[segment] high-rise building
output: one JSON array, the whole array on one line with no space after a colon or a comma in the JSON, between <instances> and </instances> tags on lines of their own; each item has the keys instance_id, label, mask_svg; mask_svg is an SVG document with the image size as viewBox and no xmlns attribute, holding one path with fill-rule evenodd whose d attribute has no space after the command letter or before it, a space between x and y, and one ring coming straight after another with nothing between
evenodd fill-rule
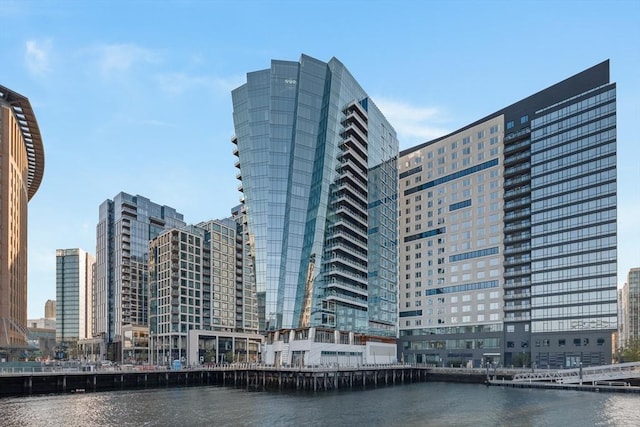
<instances>
[{"instance_id":1,"label":"high-rise building","mask_svg":"<svg viewBox=\"0 0 640 427\"><path fill-rule=\"evenodd\" d=\"M397 325L397 203L396 199L398 142L393 128L342 63L333 57L327 64L303 54L298 62L273 60L269 69L247 73L247 82L232 92L236 135L233 139L246 212L251 255L254 265L262 331L314 327L383 336L395 337Z\"/></svg>"},{"instance_id":2,"label":"high-rise building","mask_svg":"<svg viewBox=\"0 0 640 427\"><path fill-rule=\"evenodd\" d=\"M258 333L258 318L257 299L251 259L248 255L248 236L240 207L236 207L232 212L233 217L221 220L213 220L200 223L196 226L206 231L205 239L210 250L211 268L211 282L213 286L213 326L234 331L252 333ZM218 301L221 309L217 309Z\"/></svg>"},{"instance_id":3,"label":"high-rise building","mask_svg":"<svg viewBox=\"0 0 640 427\"><path fill-rule=\"evenodd\" d=\"M195 361L189 358L188 363L208 362L225 361L256 361L261 337L248 341L248 334L258 334L257 304L254 289L244 280L243 251L244 234L240 224L233 218L203 222L195 226L167 230L151 241L149 266L151 298L150 303L150 343L152 361L159 364L187 358L188 347L193 339Z\"/></svg>"},{"instance_id":4,"label":"high-rise building","mask_svg":"<svg viewBox=\"0 0 640 427\"><path fill-rule=\"evenodd\" d=\"M44 169L44 152L42 139L33 109L27 98L5 87L0 85L0 353L10 358L27 344L27 210L28 202L34 196L42 181Z\"/></svg>"},{"instance_id":5,"label":"high-rise building","mask_svg":"<svg viewBox=\"0 0 640 427\"><path fill-rule=\"evenodd\" d=\"M640 268L632 268L628 273L626 283L621 291L620 308L620 312L622 316L620 320L621 324L619 340L619 345L624 348L632 342L640 340Z\"/></svg>"},{"instance_id":6,"label":"high-rise building","mask_svg":"<svg viewBox=\"0 0 640 427\"><path fill-rule=\"evenodd\" d=\"M616 85L610 82L608 60L443 137L400 152L400 341L399 349L405 360L446 364L480 365L487 362L521 366L560 367L611 363L611 334L617 329L616 288Z\"/></svg>"},{"instance_id":7,"label":"high-rise building","mask_svg":"<svg viewBox=\"0 0 640 427\"><path fill-rule=\"evenodd\" d=\"M54 300L47 300L45 304L44 310L45 312L45 318L50 319L55 319L56 317L56 301Z\"/></svg>"},{"instance_id":8,"label":"high-rise building","mask_svg":"<svg viewBox=\"0 0 640 427\"><path fill-rule=\"evenodd\" d=\"M81 249L57 249L56 255L56 342L66 347L75 357L78 340L93 337L92 326L92 306L93 270L95 262L95 257Z\"/></svg>"},{"instance_id":9,"label":"high-rise building","mask_svg":"<svg viewBox=\"0 0 640 427\"><path fill-rule=\"evenodd\" d=\"M121 192L115 196L113 200L107 200L100 205L96 237L96 255L94 305L94 334L103 336L107 344L115 343L117 346L110 346L108 357L119 360L122 356L123 326L135 327L148 325L148 282L149 240L153 239L166 229L184 226L183 216L173 208L157 204L142 196L134 196Z\"/></svg>"}]
</instances>

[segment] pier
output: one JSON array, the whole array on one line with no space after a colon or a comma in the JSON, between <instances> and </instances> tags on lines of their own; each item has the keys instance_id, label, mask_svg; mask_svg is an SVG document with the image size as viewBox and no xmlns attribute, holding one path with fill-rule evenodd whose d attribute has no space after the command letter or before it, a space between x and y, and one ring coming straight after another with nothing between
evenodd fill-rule
<instances>
[{"instance_id":1,"label":"pier","mask_svg":"<svg viewBox=\"0 0 640 427\"><path fill-rule=\"evenodd\" d=\"M355 367L275 367L253 364L234 364L198 369L164 370L140 370L88 372L34 372L30 373L16 372L4 372L0 377L0 397L61 393L75 393L169 387L207 386L211 385L243 388L255 390L292 390L317 392L344 389L359 389L406 384L416 382L428 381L430 366L396 365L378 365Z\"/></svg>"}]
</instances>

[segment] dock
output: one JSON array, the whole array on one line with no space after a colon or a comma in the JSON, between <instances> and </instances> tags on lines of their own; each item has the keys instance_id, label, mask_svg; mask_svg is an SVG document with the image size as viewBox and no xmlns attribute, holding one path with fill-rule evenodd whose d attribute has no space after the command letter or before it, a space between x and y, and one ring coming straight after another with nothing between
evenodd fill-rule
<instances>
[{"instance_id":1,"label":"dock","mask_svg":"<svg viewBox=\"0 0 640 427\"><path fill-rule=\"evenodd\" d=\"M354 367L277 367L253 364L233 364L208 368L171 370L136 370L120 371L114 370L95 372L61 372L3 373L0 377L0 397L63 393L77 393L169 387L213 386L224 386L260 390L292 390L316 392L345 389L363 389L428 381L429 366L395 365L378 365Z\"/></svg>"}]
</instances>

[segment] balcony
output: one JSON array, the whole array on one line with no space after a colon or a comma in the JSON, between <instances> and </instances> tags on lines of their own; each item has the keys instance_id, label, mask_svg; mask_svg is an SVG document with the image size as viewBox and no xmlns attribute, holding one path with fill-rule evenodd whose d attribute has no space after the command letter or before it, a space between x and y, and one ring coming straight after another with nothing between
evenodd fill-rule
<instances>
[{"instance_id":1,"label":"balcony","mask_svg":"<svg viewBox=\"0 0 640 427\"><path fill-rule=\"evenodd\" d=\"M337 280L333 277L327 285L327 289L334 289L330 292L336 293L341 295L344 293L339 291L344 291L359 295L366 297L368 296L368 292L366 286L366 282L359 285L361 286L352 285L348 283Z\"/></svg>"},{"instance_id":2,"label":"balcony","mask_svg":"<svg viewBox=\"0 0 640 427\"><path fill-rule=\"evenodd\" d=\"M531 201L530 197L522 197L506 202L504 206L505 209L509 209L527 205L529 205Z\"/></svg>"},{"instance_id":3,"label":"balcony","mask_svg":"<svg viewBox=\"0 0 640 427\"><path fill-rule=\"evenodd\" d=\"M508 243L515 242L523 240L529 240L531 236L530 232L522 232L518 233L508 234L505 235L504 244Z\"/></svg>"},{"instance_id":4,"label":"balcony","mask_svg":"<svg viewBox=\"0 0 640 427\"><path fill-rule=\"evenodd\" d=\"M505 157L504 162L505 166L520 162L527 161L530 159L531 155L530 156L530 151L527 150L515 155Z\"/></svg>"},{"instance_id":5,"label":"balcony","mask_svg":"<svg viewBox=\"0 0 640 427\"><path fill-rule=\"evenodd\" d=\"M521 266L523 267L515 268L506 268L504 273L504 277L509 277L527 274L531 274L531 270L529 266Z\"/></svg>"},{"instance_id":6,"label":"balcony","mask_svg":"<svg viewBox=\"0 0 640 427\"><path fill-rule=\"evenodd\" d=\"M524 221L509 223L504 227L504 232L510 232L521 229L525 228L529 228L531 224L529 220Z\"/></svg>"},{"instance_id":7,"label":"balcony","mask_svg":"<svg viewBox=\"0 0 640 427\"><path fill-rule=\"evenodd\" d=\"M505 246L504 250L504 254L507 255L523 252L529 251L531 248L531 246L529 242L525 242L527 243L522 243L515 245L509 245Z\"/></svg>"},{"instance_id":8,"label":"balcony","mask_svg":"<svg viewBox=\"0 0 640 427\"><path fill-rule=\"evenodd\" d=\"M528 171L530 168L530 163L529 162L520 164L507 168L505 168L504 173L504 177L514 174L519 173L526 170Z\"/></svg>"},{"instance_id":9,"label":"balcony","mask_svg":"<svg viewBox=\"0 0 640 427\"><path fill-rule=\"evenodd\" d=\"M525 263L529 263L531 261L531 257L527 254L519 256L517 256L505 257L505 267L521 264Z\"/></svg>"},{"instance_id":10,"label":"balcony","mask_svg":"<svg viewBox=\"0 0 640 427\"><path fill-rule=\"evenodd\" d=\"M336 278L341 277L345 278L350 279L355 282L361 284L367 284L367 275L363 274L359 274L355 272L345 268L339 268L334 264L329 268L328 277ZM363 292L366 294L366 291Z\"/></svg>"},{"instance_id":11,"label":"balcony","mask_svg":"<svg viewBox=\"0 0 640 427\"><path fill-rule=\"evenodd\" d=\"M531 214L531 210L528 208L524 208L526 209L521 209L516 211L512 211L508 213L504 216L504 221L508 221L519 218L528 216Z\"/></svg>"},{"instance_id":12,"label":"balcony","mask_svg":"<svg viewBox=\"0 0 640 427\"><path fill-rule=\"evenodd\" d=\"M505 145L504 152L505 155L509 153L513 153L526 148L530 146L530 140L522 140L524 141L520 141L513 144Z\"/></svg>"},{"instance_id":13,"label":"balcony","mask_svg":"<svg viewBox=\"0 0 640 427\"><path fill-rule=\"evenodd\" d=\"M504 186L505 188L524 183L529 183L531 179L530 175L528 174L524 174L513 178L507 179L504 182Z\"/></svg>"},{"instance_id":14,"label":"balcony","mask_svg":"<svg viewBox=\"0 0 640 427\"><path fill-rule=\"evenodd\" d=\"M332 293L326 296L326 300L340 302L344 304L352 305L361 308L368 308L368 303L366 300L360 299L346 295L337 293Z\"/></svg>"},{"instance_id":15,"label":"balcony","mask_svg":"<svg viewBox=\"0 0 640 427\"><path fill-rule=\"evenodd\" d=\"M528 287L532 284L529 278L525 277L520 277L522 278L512 279L508 279L505 281L504 288L507 289L517 288Z\"/></svg>"},{"instance_id":16,"label":"balcony","mask_svg":"<svg viewBox=\"0 0 640 427\"><path fill-rule=\"evenodd\" d=\"M510 311L518 311L527 310L531 308L531 304L528 302L521 302L520 304L508 303L510 304L505 304L504 309L505 312Z\"/></svg>"},{"instance_id":17,"label":"balcony","mask_svg":"<svg viewBox=\"0 0 640 427\"><path fill-rule=\"evenodd\" d=\"M531 293L527 291L526 292L522 292L506 293L504 296L504 301L509 300L526 299L531 297Z\"/></svg>"},{"instance_id":18,"label":"balcony","mask_svg":"<svg viewBox=\"0 0 640 427\"><path fill-rule=\"evenodd\" d=\"M505 200L531 193L531 187L528 185L524 185L519 187L518 187L505 191L504 196Z\"/></svg>"},{"instance_id":19,"label":"balcony","mask_svg":"<svg viewBox=\"0 0 640 427\"><path fill-rule=\"evenodd\" d=\"M507 313L510 315L504 317L504 322L517 322L530 321L531 319L530 313Z\"/></svg>"}]
</instances>

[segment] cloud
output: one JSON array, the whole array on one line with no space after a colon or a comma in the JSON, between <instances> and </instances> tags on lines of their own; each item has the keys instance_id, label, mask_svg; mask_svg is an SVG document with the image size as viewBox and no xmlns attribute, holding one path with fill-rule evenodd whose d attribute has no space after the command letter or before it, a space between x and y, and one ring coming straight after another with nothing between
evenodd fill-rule
<instances>
[{"instance_id":1,"label":"cloud","mask_svg":"<svg viewBox=\"0 0 640 427\"><path fill-rule=\"evenodd\" d=\"M229 94L234 89L244 83L245 76L237 76L229 78L225 78L205 76L194 76L184 73L177 72L175 73L167 73L156 76L156 79L162 90L169 93L177 95L184 93L195 88L206 88L218 93Z\"/></svg>"},{"instance_id":2,"label":"cloud","mask_svg":"<svg viewBox=\"0 0 640 427\"><path fill-rule=\"evenodd\" d=\"M98 57L98 64L101 74L106 77L127 72L137 63L157 63L161 61L161 55L157 52L131 44L115 44L113 45L105 45L98 47L97 51Z\"/></svg>"},{"instance_id":3,"label":"cloud","mask_svg":"<svg viewBox=\"0 0 640 427\"><path fill-rule=\"evenodd\" d=\"M384 98L374 98L375 103L395 129L397 131L401 146L407 147L422 143L448 134L451 131L442 125L448 121L446 115L443 110L433 107L418 107L401 101Z\"/></svg>"},{"instance_id":4,"label":"cloud","mask_svg":"<svg viewBox=\"0 0 640 427\"><path fill-rule=\"evenodd\" d=\"M29 72L34 75L41 76L46 74L51 70L49 58L52 44L50 40L39 42L34 40L30 40L26 42L25 60L26 66Z\"/></svg>"}]
</instances>

